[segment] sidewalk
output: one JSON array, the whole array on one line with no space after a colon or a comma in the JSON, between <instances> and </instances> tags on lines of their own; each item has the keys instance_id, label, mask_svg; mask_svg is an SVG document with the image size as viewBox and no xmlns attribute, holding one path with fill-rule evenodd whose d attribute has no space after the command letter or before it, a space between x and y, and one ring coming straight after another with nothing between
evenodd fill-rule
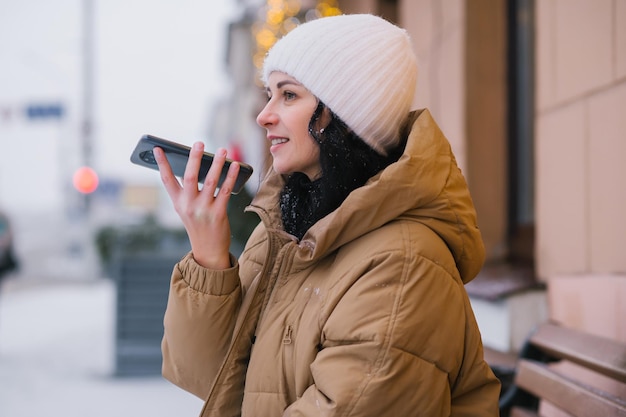
<instances>
[{"instance_id":1,"label":"sidewalk","mask_svg":"<svg viewBox=\"0 0 626 417\"><path fill-rule=\"evenodd\" d=\"M115 287L113 282L104 279L87 281L45 282L16 277L6 279L0 289L0 417L32 417L36 416L75 417L197 416L202 408L202 401L159 377L120 378L113 376Z\"/></svg>"}]
</instances>

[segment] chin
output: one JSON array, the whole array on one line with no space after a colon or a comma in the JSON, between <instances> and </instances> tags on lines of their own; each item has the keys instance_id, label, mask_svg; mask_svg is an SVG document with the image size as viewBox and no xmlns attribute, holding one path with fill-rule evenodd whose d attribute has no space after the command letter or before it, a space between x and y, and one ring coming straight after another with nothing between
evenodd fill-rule
<instances>
[{"instance_id":1,"label":"chin","mask_svg":"<svg viewBox=\"0 0 626 417\"><path fill-rule=\"evenodd\" d=\"M287 175L291 173L292 171L288 169L287 169L283 166L275 164L273 164L273 167L274 171L282 175Z\"/></svg>"}]
</instances>

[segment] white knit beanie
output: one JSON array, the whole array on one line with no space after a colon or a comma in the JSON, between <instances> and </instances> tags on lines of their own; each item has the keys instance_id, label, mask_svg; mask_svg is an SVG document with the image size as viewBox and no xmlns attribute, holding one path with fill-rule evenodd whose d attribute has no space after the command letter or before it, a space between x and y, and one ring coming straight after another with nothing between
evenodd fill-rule
<instances>
[{"instance_id":1,"label":"white knit beanie","mask_svg":"<svg viewBox=\"0 0 626 417\"><path fill-rule=\"evenodd\" d=\"M417 76L417 60L406 31L377 16L366 14L355 14L322 18L301 24L278 41L270 50L265 59L261 78L266 86L270 74L274 71L284 72L297 80L326 105L360 137L377 152L384 155L399 143L399 130L410 109L416 88Z\"/></svg>"}]
</instances>

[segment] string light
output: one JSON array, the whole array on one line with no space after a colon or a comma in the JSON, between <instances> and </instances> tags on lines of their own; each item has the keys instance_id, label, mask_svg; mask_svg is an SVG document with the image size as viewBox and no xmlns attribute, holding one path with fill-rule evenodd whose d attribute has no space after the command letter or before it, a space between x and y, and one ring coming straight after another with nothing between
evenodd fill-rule
<instances>
[{"instance_id":1,"label":"string light","mask_svg":"<svg viewBox=\"0 0 626 417\"><path fill-rule=\"evenodd\" d=\"M253 63L257 69L261 68L265 56L267 52L276 41L301 23L318 18L343 14L338 5L337 0L302 1L300 0L267 0L265 5L260 9L258 21L252 27L252 34L255 40L256 47L253 57ZM304 7L302 3L310 4L314 2L315 6Z\"/></svg>"}]
</instances>

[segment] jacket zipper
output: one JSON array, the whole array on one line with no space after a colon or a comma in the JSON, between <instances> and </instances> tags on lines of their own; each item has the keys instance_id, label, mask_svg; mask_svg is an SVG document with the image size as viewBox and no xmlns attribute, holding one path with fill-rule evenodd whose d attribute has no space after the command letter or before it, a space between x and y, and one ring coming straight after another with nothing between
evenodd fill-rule
<instances>
[{"instance_id":1,"label":"jacket zipper","mask_svg":"<svg viewBox=\"0 0 626 417\"><path fill-rule=\"evenodd\" d=\"M284 389L288 397L293 399L296 393L292 391L295 387L295 375L294 352L293 329L292 325L287 325L283 334L282 345L283 343L283 368L285 384Z\"/></svg>"},{"instance_id":2,"label":"jacket zipper","mask_svg":"<svg viewBox=\"0 0 626 417\"><path fill-rule=\"evenodd\" d=\"M284 260L290 256L292 252L296 250L295 246L286 249L284 253L279 252L274 260L276 264L277 261L281 263L280 270L275 272L273 270L270 274L270 283L268 283L264 300L262 305L261 310L254 335L253 340L256 340L258 330L261 326L267 314L266 310L269 304L271 304L272 299L275 295L276 289L276 285L283 275L283 270L285 269Z\"/></svg>"},{"instance_id":3,"label":"jacket zipper","mask_svg":"<svg viewBox=\"0 0 626 417\"><path fill-rule=\"evenodd\" d=\"M288 325L284 333L283 339L283 343L284 345L288 345L292 343L292 329L291 325Z\"/></svg>"}]
</instances>

